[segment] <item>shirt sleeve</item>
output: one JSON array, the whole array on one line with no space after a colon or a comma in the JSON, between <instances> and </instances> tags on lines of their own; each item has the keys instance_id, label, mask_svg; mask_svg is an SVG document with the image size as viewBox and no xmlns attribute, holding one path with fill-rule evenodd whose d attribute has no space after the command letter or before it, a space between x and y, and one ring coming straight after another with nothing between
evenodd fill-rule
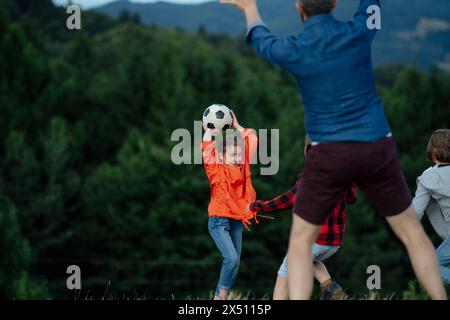
<instances>
[{"instance_id":1,"label":"shirt sleeve","mask_svg":"<svg viewBox=\"0 0 450 320\"><path fill-rule=\"evenodd\" d=\"M258 144L258 139L253 129L246 129L242 132L241 136L245 142L245 147L248 148L248 159L245 160L251 163L256 153Z\"/></svg>"},{"instance_id":2,"label":"shirt sleeve","mask_svg":"<svg viewBox=\"0 0 450 320\"><path fill-rule=\"evenodd\" d=\"M380 0L360 0L360 3L356 13L355 14L353 18L353 19L356 23L360 24L363 29L365 34L368 36L370 41L372 41L376 34L377 30L378 29L370 29L367 27L367 23L368 19L371 15L372 14L367 13L368 8L371 6L375 5L381 8Z\"/></svg>"},{"instance_id":3,"label":"shirt sleeve","mask_svg":"<svg viewBox=\"0 0 450 320\"><path fill-rule=\"evenodd\" d=\"M421 220L429 203L431 196L429 190L425 188L423 184L419 181L418 180L417 187L417 188L415 196L413 200L413 205L417 215Z\"/></svg>"},{"instance_id":4,"label":"shirt sleeve","mask_svg":"<svg viewBox=\"0 0 450 320\"><path fill-rule=\"evenodd\" d=\"M253 46L257 53L259 55L268 62L272 64L289 70L289 67L298 55L298 50L294 43L295 37L291 36L281 37L277 37L271 34L270 30L264 22L258 21L249 26L245 37L245 41Z\"/></svg>"},{"instance_id":5,"label":"shirt sleeve","mask_svg":"<svg viewBox=\"0 0 450 320\"><path fill-rule=\"evenodd\" d=\"M218 157L215 145L215 142L211 141L204 141L201 145L203 163L208 179L211 181L214 175L217 162L218 162Z\"/></svg>"},{"instance_id":6,"label":"shirt sleeve","mask_svg":"<svg viewBox=\"0 0 450 320\"><path fill-rule=\"evenodd\" d=\"M256 201L250 205L250 210L257 212L267 212L280 211L290 209L294 206L296 190L296 185L288 191L274 198L275 199L265 201L259 200Z\"/></svg>"}]
</instances>

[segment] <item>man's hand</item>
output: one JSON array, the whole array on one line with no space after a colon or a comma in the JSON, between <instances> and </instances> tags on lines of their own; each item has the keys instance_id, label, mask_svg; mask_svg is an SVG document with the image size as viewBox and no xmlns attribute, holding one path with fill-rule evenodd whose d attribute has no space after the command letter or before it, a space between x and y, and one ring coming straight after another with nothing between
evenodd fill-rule
<instances>
[{"instance_id":1,"label":"man's hand","mask_svg":"<svg viewBox=\"0 0 450 320\"><path fill-rule=\"evenodd\" d=\"M245 11L251 8L252 7L257 7L256 0L221 0L220 2L224 4L229 4L233 5L239 9L243 11Z\"/></svg>"},{"instance_id":2,"label":"man's hand","mask_svg":"<svg viewBox=\"0 0 450 320\"><path fill-rule=\"evenodd\" d=\"M244 12L246 17L247 25L248 26L252 25L254 23L262 20L260 16L257 4L257 0L220 0L220 3L233 5Z\"/></svg>"}]
</instances>

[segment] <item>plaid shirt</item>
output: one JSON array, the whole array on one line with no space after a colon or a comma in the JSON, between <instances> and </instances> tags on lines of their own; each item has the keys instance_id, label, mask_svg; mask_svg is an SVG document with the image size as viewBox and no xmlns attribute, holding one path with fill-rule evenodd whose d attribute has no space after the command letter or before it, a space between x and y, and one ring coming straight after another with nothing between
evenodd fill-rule
<instances>
[{"instance_id":1,"label":"plaid shirt","mask_svg":"<svg viewBox=\"0 0 450 320\"><path fill-rule=\"evenodd\" d=\"M342 246L343 238L345 232L346 214L346 203L351 204L356 202L356 188L353 184L351 188L347 193L336 205L333 211L322 226L318 237L316 243L321 245L336 246ZM254 202L250 205L250 210L257 212L267 212L287 210L293 208L295 201L296 192L300 182L300 177L293 188L271 200L266 201L258 200Z\"/></svg>"}]
</instances>

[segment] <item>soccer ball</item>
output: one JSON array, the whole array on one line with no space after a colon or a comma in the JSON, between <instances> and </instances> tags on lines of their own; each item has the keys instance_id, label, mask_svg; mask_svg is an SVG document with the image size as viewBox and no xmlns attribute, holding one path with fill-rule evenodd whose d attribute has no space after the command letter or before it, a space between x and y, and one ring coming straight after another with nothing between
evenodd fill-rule
<instances>
[{"instance_id":1,"label":"soccer ball","mask_svg":"<svg viewBox=\"0 0 450 320\"><path fill-rule=\"evenodd\" d=\"M224 132L228 129L230 129L232 124L233 118L230 109L226 106L222 104L213 104L205 109L203 116L203 126L205 130L207 129L216 130L220 132Z\"/></svg>"}]
</instances>

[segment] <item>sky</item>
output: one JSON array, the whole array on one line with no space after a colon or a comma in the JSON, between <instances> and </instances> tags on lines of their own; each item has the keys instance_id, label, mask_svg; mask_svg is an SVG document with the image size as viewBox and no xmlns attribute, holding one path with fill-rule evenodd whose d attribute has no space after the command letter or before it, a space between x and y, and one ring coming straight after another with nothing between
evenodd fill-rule
<instances>
[{"instance_id":1,"label":"sky","mask_svg":"<svg viewBox=\"0 0 450 320\"><path fill-rule=\"evenodd\" d=\"M101 5L109 2L113 2L115 0L72 0L72 3L80 5L82 8L87 9ZM210 0L163 0L163 1L176 3L181 4L185 4L200 3L208 1L212 1ZM68 2L68 0L53 0L54 3L58 5L66 5ZM158 0L130 0L133 2L155 2Z\"/></svg>"}]
</instances>

